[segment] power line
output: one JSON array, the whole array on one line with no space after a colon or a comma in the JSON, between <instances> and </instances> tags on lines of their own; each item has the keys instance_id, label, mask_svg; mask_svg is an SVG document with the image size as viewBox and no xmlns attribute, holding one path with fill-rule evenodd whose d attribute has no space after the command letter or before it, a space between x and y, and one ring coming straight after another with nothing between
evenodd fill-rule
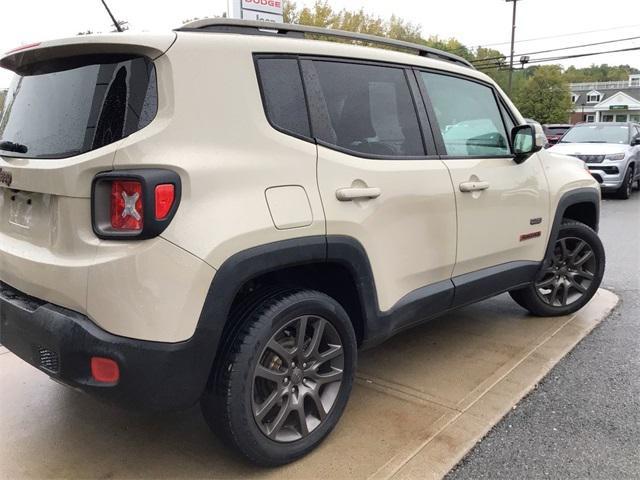
<instances>
[{"instance_id":1,"label":"power line","mask_svg":"<svg viewBox=\"0 0 640 480\"><path fill-rule=\"evenodd\" d=\"M600 55L603 54L624 52L640 50L640 46L634 47L612 50L569 55L552 57L533 59L528 62L529 64L540 63L577 58ZM476 68L479 70L487 70L494 69L499 66L480 66ZM499 68L503 70L505 68Z\"/></svg>"},{"instance_id":2,"label":"power line","mask_svg":"<svg viewBox=\"0 0 640 480\"><path fill-rule=\"evenodd\" d=\"M577 35L592 33L597 33L601 32L618 30L623 29L640 27L640 23L635 25L630 25L606 28L586 31L582 31L570 33L548 36L531 38L519 40L515 41L515 43L522 43L534 41L551 39L558 38L569 37ZM507 45L511 42L507 41L508 42L503 42L487 44L479 46L477 48L485 48L495 46ZM462 51L469 48L467 47L461 47L453 51Z\"/></svg>"},{"instance_id":3,"label":"power line","mask_svg":"<svg viewBox=\"0 0 640 480\"><path fill-rule=\"evenodd\" d=\"M640 27L640 24L632 25L614 27L609 28L577 32L548 36L525 39L516 41L516 43L521 43L542 40L567 37L582 34L595 33L630 28ZM494 46L507 45L511 42L501 42L499 43L486 44L480 48L484 48Z\"/></svg>"},{"instance_id":4,"label":"power line","mask_svg":"<svg viewBox=\"0 0 640 480\"><path fill-rule=\"evenodd\" d=\"M586 44L576 45L565 47L531 52L515 54L515 56L519 56L532 55L544 53L574 49L600 45L640 39L640 36L634 36L625 38L592 43ZM479 59L471 62L475 64L475 65L482 64L486 62L490 62L494 60L502 60L506 57L504 56Z\"/></svg>"}]
</instances>

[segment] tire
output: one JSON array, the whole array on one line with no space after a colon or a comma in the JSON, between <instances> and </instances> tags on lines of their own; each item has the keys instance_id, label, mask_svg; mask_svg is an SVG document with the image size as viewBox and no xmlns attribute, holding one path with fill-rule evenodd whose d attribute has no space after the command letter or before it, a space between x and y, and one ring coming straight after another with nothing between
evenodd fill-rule
<instances>
[{"instance_id":1,"label":"tire","mask_svg":"<svg viewBox=\"0 0 640 480\"><path fill-rule=\"evenodd\" d=\"M568 315L575 312L581 308L593 297L600 285L604 274L605 264L605 254L603 246L596 232L586 225L579 222L565 220L561 227L550 258L546 258L536 280L526 287L509 292L512 298L521 306L534 315L543 317Z\"/></svg>"},{"instance_id":2,"label":"tire","mask_svg":"<svg viewBox=\"0 0 640 480\"><path fill-rule=\"evenodd\" d=\"M625 199L623 200L629 199L633 191L634 177L634 171L633 166L630 166L627 171L622 184L616 192L616 197L620 199Z\"/></svg>"},{"instance_id":3,"label":"tire","mask_svg":"<svg viewBox=\"0 0 640 480\"><path fill-rule=\"evenodd\" d=\"M277 466L291 462L307 454L321 443L336 425L346 406L354 380L357 356L357 341L351 321L342 306L328 295L312 290L286 290L262 299L232 320L241 322L218 364L219 372L213 372L211 385L201 400L201 407L205 418L211 429L255 464L266 466Z\"/></svg>"}]
</instances>

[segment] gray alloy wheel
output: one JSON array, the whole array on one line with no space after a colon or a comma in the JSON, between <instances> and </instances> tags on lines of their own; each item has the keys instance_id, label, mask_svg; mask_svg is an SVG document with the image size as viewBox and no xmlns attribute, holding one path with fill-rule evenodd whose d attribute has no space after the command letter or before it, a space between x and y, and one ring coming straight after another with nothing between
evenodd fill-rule
<instances>
[{"instance_id":1,"label":"gray alloy wheel","mask_svg":"<svg viewBox=\"0 0 640 480\"><path fill-rule=\"evenodd\" d=\"M634 177L635 176L633 166L630 166L624 178L623 183L617 192L617 197L621 199L629 199L633 193Z\"/></svg>"},{"instance_id":2,"label":"gray alloy wheel","mask_svg":"<svg viewBox=\"0 0 640 480\"><path fill-rule=\"evenodd\" d=\"M540 299L547 305L558 307L563 307L579 301L587 292L596 275L597 262L593 249L585 240L574 237L559 238L556 243L552 259L548 261L535 284L536 291Z\"/></svg>"},{"instance_id":3,"label":"gray alloy wheel","mask_svg":"<svg viewBox=\"0 0 640 480\"><path fill-rule=\"evenodd\" d=\"M322 317L315 315L304 315L291 320L276 332L267 343L254 370L252 396L252 408L254 419L262 433L270 439L279 442L293 442L305 438L321 424L335 403L341 387L344 367L344 350L338 333L331 323Z\"/></svg>"}]
</instances>

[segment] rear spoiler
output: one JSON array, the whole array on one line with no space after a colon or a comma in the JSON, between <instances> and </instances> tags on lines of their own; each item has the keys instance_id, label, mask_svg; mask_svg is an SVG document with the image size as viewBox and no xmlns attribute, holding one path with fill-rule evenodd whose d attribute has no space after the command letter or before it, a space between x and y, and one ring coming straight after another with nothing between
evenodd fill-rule
<instances>
[{"instance_id":1,"label":"rear spoiler","mask_svg":"<svg viewBox=\"0 0 640 480\"><path fill-rule=\"evenodd\" d=\"M15 71L34 63L80 55L105 54L134 54L148 57L153 60L165 53L175 41L177 36L174 31L162 34L138 33L120 33L77 36L58 40L54 40L22 46L8 52L0 59L0 67Z\"/></svg>"}]
</instances>

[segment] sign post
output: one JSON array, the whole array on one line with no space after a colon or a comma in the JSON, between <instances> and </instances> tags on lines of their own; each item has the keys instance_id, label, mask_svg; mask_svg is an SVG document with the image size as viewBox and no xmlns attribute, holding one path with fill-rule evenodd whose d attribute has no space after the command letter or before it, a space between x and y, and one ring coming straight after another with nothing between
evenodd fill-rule
<instances>
[{"instance_id":1,"label":"sign post","mask_svg":"<svg viewBox=\"0 0 640 480\"><path fill-rule=\"evenodd\" d=\"M282 23L283 21L283 7L282 0L228 0L228 9L229 17L240 19Z\"/></svg>"}]
</instances>

